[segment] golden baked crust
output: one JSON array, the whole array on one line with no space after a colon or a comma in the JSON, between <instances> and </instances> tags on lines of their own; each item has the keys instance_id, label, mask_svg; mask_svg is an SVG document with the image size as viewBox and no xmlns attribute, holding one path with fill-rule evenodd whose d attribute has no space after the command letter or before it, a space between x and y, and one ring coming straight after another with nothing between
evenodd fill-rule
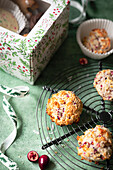
<instances>
[{"instance_id":1,"label":"golden baked crust","mask_svg":"<svg viewBox=\"0 0 113 170\"><path fill-rule=\"evenodd\" d=\"M104 100L112 100L113 98L113 70L107 69L105 70L99 71L96 75L95 79L94 80L94 84L93 82L95 89L96 87L96 89L98 93L103 99Z\"/></svg>"},{"instance_id":2,"label":"golden baked crust","mask_svg":"<svg viewBox=\"0 0 113 170\"><path fill-rule=\"evenodd\" d=\"M56 125L60 125L61 126L66 125L70 125L74 122L78 122L80 118L80 115L82 111L83 105L80 99L71 91L62 90L57 93L52 95L53 96L49 99L48 100L46 110L47 113L50 117L52 121L56 123Z\"/></svg>"},{"instance_id":3,"label":"golden baked crust","mask_svg":"<svg viewBox=\"0 0 113 170\"><path fill-rule=\"evenodd\" d=\"M86 130L82 136L77 136L78 143L80 146L81 147L77 147L78 153L81 157L81 159L84 159L88 161L102 161L110 158L112 154L113 145L112 140L112 133L106 128L102 125L96 125L96 127L91 129Z\"/></svg>"},{"instance_id":4,"label":"golden baked crust","mask_svg":"<svg viewBox=\"0 0 113 170\"><path fill-rule=\"evenodd\" d=\"M84 37L83 42L84 46L91 51L97 53L105 53L110 50L111 46L111 43L110 38L109 38L107 33L105 29L100 29L96 28L98 29L93 29L90 33L88 37Z\"/></svg>"}]
</instances>

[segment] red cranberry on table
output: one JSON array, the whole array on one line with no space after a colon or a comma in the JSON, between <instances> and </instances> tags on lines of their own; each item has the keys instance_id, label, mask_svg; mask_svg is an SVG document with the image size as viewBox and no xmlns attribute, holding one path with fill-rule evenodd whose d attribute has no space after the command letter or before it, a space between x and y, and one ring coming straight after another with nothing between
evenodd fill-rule
<instances>
[{"instance_id":1,"label":"red cranberry on table","mask_svg":"<svg viewBox=\"0 0 113 170\"><path fill-rule=\"evenodd\" d=\"M80 58L79 61L81 65L83 65L88 64L88 60L85 58Z\"/></svg>"},{"instance_id":2,"label":"red cranberry on table","mask_svg":"<svg viewBox=\"0 0 113 170\"><path fill-rule=\"evenodd\" d=\"M46 168L49 162L49 157L47 155L44 155L40 156L40 157L38 161L40 169L43 170Z\"/></svg>"},{"instance_id":3,"label":"red cranberry on table","mask_svg":"<svg viewBox=\"0 0 113 170\"><path fill-rule=\"evenodd\" d=\"M27 155L28 160L32 162L36 162L38 160L39 156L37 152L35 151L30 151Z\"/></svg>"}]
</instances>

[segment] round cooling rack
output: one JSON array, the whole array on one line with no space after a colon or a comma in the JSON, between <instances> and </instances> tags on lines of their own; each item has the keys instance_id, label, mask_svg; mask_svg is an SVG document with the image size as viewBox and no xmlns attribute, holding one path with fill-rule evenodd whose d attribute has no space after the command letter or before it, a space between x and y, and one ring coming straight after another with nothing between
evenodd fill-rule
<instances>
[{"instance_id":1,"label":"round cooling rack","mask_svg":"<svg viewBox=\"0 0 113 170\"><path fill-rule=\"evenodd\" d=\"M45 86L43 87L42 92L40 96L38 101L36 114L39 132L42 145L42 149L46 149L48 153L62 169L71 170L71 169L82 170L91 170L100 169L113 170L113 157L109 160L100 162L97 164L94 162L90 162L83 160L78 156L76 147L78 146L77 137L83 134L83 132L90 128L94 128L98 124L102 124L106 127L113 133L113 101L104 101L98 94L96 90L93 86L94 79L98 71L105 69L113 69L113 65L105 63L100 62L98 63L96 62L92 64L73 66L66 69L58 75L50 82ZM48 100L54 92L55 93L61 90L69 90L74 92L81 100L83 104L83 110L78 124L73 123L72 125L64 126L58 126L53 122L52 122L50 118L46 113L46 105Z\"/></svg>"}]
</instances>

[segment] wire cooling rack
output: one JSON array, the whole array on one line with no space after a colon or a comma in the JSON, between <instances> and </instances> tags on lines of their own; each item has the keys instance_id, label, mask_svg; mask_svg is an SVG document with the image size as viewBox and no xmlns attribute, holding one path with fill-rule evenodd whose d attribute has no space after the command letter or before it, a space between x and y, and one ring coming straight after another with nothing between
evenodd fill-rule
<instances>
[{"instance_id":1,"label":"wire cooling rack","mask_svg":"<svg viewBox=\"0 0 113 170\"><path fill-rule=\"evenodd\" d=\"M111 132L113 132L113 105L113 101L104 101L98 94L96 90L93 86L94 79L97 72L103 69L113 69L113 65L105 63L100 62L96 63L81 66L81 65L77 66L73 66L66 69L58 75L50 82L45 86L43 87L42 92L38 101L36 114L39 132L42 145L42 149L46 149L46 150L60 167L63 169L69 170L73 169L80 170L89 170L102 169L113 170L113 157L109 160L97 163L93 162L90 162L83 160L82 161L80 156L78 156L76 146L77 148L78 144L76 137L83 134L83 132L90 128L94 128L98 124L102 124L106 127L110 129ZM72 125L64 126L60 127L50 120L50 117L46 113L46 105L48 100L54 92L55 93L60 90L68 90L72 91L80 98L83 103L83 110L78 124L73 123Z\"/></svg>"}]
</instances>

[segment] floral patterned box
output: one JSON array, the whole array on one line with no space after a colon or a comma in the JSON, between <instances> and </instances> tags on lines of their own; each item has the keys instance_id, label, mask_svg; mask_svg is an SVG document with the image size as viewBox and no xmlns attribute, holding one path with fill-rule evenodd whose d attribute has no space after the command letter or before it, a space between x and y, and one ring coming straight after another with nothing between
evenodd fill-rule
<instances>
[{"instance_id":1,"label":"floral patterned box","mask_svg":"<svg viewBox=\"0 0 113 170\"><path fill-rule=\"evenodd\" d=\"M21 35L8 30L2 27L0 27L0 67L6 72L31 84L35 84L34 83L38 77L49 61L51 57L55 52L67 36L68 31L69 9L69 0L43 0L43 2L48 3L49 7L40 19L27 36L28 37L21 36Z\"/></svg>"}]
</instances>

